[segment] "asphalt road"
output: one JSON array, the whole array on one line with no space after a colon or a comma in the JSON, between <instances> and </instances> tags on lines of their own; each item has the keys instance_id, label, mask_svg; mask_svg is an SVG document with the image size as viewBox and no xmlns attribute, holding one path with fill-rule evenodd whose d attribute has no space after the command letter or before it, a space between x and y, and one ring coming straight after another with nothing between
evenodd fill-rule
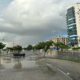
<instances>
[{"instance_id":1,"label":"asphalt road","mask_svg":"<svg viewBox=\"0 0 80 80\"><path fill-rule=\"evenodd\" d=\"M46 61L47 63L52 65L52 66L57 68L59 71L65 75L69 76L72 80L80 80L80 63L78 63L70 61L61 60L55 59L46 59Z\"/></svg>"},{"instance_id":2,"label":"asphalt road","mask_svg":"<svg viewBox=\"0 0 80 80\"><path fill-rule=\"evenodd\" d=\"M54 70L53 70L49 67L43 62L39 62L38 59L36 62L36 56L35 56L32 54L28 55L30 54L26 53L27 54L25 59L15 59L7 57L2 57L2 59L0 67L0 80L72 80L70 79L59 71L54 68Z\"/></svg>"}]
</instances>

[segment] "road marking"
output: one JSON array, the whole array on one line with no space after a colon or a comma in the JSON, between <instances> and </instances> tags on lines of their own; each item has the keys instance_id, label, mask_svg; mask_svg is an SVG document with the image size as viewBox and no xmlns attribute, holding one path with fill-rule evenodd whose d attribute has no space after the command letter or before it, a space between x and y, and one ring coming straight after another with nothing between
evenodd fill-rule
<instances>
[{"instance_id":1,"label":"road marking","mask_svg":"<svg viewBox=\"0 0 80 80\"><path fill-rule=\"evenodd\" d=\"M59 71L71 80L73 80L69 75L71 74L69 72L65 73L65 72L58 68L56 69Z\"/></svg>"},{"instance_id":2,"label":"road marking","mask_svg":"<svg viewBox=\"0 0 80 80\"><path fill-rule=\"evenodd\" d=\"M64 71L59 68L55 67L55 68L65 76L70 80L74 80L69 76L71 74L69 72L65 73ZM52 69L53 72L53 66L51 64L47 63L46 65Z\"/></svg>"}]
</instances>

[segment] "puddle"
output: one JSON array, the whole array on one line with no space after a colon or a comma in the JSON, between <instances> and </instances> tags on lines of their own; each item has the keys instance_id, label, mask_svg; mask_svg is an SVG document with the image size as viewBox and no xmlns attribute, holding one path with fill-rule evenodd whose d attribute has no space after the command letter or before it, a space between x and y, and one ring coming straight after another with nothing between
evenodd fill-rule
<instances>
[{"instance_id":1,"label":"puddle","mask_svg":"<svg viewBox=\"0 0 80 80\"><path fill-rule=\"evenodd\" d=\"M16 69L23 68L33 68L38 66L36 63L35 59L34 58L36 57L32 56L28 57L30 56L23 58L15 58L5 57L1 57L1 68L3 65L4 68L2 69L13 69L18 68Z\"/></svg>"}]
</instances>

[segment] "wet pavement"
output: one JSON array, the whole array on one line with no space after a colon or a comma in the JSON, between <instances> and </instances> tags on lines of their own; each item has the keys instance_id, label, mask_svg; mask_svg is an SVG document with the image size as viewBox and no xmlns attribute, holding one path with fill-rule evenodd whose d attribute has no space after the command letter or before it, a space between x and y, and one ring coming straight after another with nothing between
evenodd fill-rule
<instances>
[{"instance_id":1,"label":"wet pavement","mask_svg":"<svg viewBox=\"0 0 80 80\"><path fill-rule=\"evenodd\" d=\"M28 55L24 58L18 58L14 59L16 58L6 57L1 57L0 72L0 80L68 80L68 78L64 76L59 72L55 70L53 71L52 71L46 67L46 65L44 63L40 64L36 59L36 55L35 57L32 53L31 55Z\"/></svg>"}]
</instances>

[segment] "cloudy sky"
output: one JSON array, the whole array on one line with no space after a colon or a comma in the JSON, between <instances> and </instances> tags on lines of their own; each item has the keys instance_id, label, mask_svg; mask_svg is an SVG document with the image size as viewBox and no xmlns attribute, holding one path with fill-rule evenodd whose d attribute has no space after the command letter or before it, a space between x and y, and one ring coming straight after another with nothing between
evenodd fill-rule
<instances>
[{"instance_id":1,"label":"cloudy sky","mask_svg":"<svg viewBox=\"0 0 80 80\"><path fill-rule=\"evenodd\" d=\"M67 34L66 31L66 23L65 19L66 20L65 16L66 14L66 10L68 6L75 3L80 2L79 0L0 0L0 40L5 42L9 45L12 45L14 42L14 44L18 44L26 46L29 44L34 44L40 41L42 41L50 39L56 36L62 35L66 35Z\"/></svg>"}]
</instances>

